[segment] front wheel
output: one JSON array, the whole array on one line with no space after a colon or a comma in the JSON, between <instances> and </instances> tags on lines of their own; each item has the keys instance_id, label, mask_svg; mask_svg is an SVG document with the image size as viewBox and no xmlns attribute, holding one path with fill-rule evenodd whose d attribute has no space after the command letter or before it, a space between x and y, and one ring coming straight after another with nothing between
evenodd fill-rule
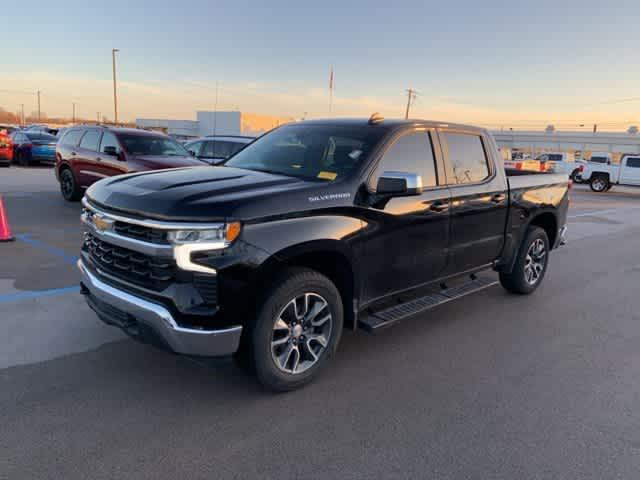
<instances>
[{"instance_id":1,"label":"front wheel","mask_svg":"<svg viewBox=\"0 0 640 480\"><path fill-rule=\"evenodd\" d=\"M252 329L250 346L256 374L260 382L268 388L277 391L288 391L301 387L315 378L335 353L341 336L343 324L343 308L340 294L334 284L326 277L316 271L304 268L292 268L284 271L273 284L274 286L265 296Z\"/></svg>"},{"instance_id":2,"label":"front wheel","mask_svg":"<svg viewBox=\"0 0 640 480\"><path fill-rule=\"evenodd\" d=\"M520 248L513 270L509 273L500 273L500 282L505 289L513 293L524 294L529 294L536 290L542 281L547 270L549 251L550 251L549 242L546 232L541 227L530 227L527 232Z\"/></svg>"},{"instance_id":3,"label":"front wheel","mask_svg":"<svg viewBox=\"0 0 640 480\"><path fill-rule=\"evenodd\" d=\"M597 176L592 178L590 183L590 187L592 191L600 193L606 191L610 188L610 184L607 178L602 176Z\"/></svg>"}]
</instances>

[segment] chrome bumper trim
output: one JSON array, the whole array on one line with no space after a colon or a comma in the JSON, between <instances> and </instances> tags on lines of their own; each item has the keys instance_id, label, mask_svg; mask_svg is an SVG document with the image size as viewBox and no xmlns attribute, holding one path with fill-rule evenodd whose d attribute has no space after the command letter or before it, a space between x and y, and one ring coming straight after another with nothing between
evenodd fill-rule
<instances>
[{"instance_id":1,"label":"chrome bumper trim","mask_svg":"<svg viewBox=\"0 0 640 480\"><path fill-rule=\"evenodd\" d=\"M174 255L172 245L164 245L147 242L119 235L110 231L103 231L99 230L89 221L85 215L81 215L81 221L85 230L90 232L101 240L108 242L120 247L136 251L150 256L165 257L172 258Z\"/></svg>"},{"instance_id":2,"label":"chrome bumper trim","mask_svg":"<svg viewBox=\"0 0 640 480\"><path fill-rule=\"evenodd\" d=\"M80 259L77 264L81 274L81 280L92 296L109 305L130 315L138 321L147 325L160 335L174 352L187 355L202 356L223 356L235 353L239 346L242 329L240 325L218 330L204 330L185 328L178 325L169 310L161 305L142 299L104 283L91 273ZM102 317L101 312L96 311L97 315Z\"/></svg>"}]
</instances>

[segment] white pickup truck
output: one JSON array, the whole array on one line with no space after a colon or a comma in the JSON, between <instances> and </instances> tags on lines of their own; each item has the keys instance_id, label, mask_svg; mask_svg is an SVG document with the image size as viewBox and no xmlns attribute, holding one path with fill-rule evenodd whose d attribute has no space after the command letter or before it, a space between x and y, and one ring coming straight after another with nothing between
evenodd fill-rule
<instances>
[{"instance_id":1,"label":"white pickup truck","mask_svg":"<svg viewBox=\"0 0 640 480\"><path fill-rule=\"evenodd\" d=\"M584 164L584 168L581 174L582 181L590 184L591 189L595 192L604 192L609 190L614 185L640 186L640 154L622 155L620 164L616 165L605 163L595 163L591 162Z\"/></svg>"},{"instance_id":2,"label":"white pickup truck","mask_svg":"<svg viewBox=\"0 0 640 480\"><path fill-rule=\"evenodd\" d=\"M573 152L548 152L540 155L535 159L543 165L544 165L544 170L548 172L567 174L573 181L577 181L577 180L583 169L583 162L576 161L575 156Z\"/></svg>"}]
</instances>

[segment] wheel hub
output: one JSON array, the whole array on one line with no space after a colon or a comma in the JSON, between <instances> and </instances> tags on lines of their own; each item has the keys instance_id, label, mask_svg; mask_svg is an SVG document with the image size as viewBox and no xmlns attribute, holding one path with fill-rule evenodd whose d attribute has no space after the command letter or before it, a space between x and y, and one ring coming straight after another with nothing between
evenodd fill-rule
<instances>
[{"instance_id":1,"label":"wheel hub","mask_svg":"<svg viewBox=\"0 0 640 480\"><path fill-rule=\"evenodd\" d=\"M332 334L333 320L328 302L321 296L315 293L304 293L289 301L280 312L276 319L272 330L271 345L272 360L278 369L289 374L298 374L304 372L316 364L325 352Z\"/></svg>"}]
</instances>

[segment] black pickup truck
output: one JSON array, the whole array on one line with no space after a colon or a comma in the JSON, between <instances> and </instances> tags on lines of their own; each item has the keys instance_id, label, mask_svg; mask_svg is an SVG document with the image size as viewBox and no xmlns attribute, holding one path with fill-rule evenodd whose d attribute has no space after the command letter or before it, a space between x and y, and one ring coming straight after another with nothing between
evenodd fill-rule
<instances>
[{"instance_id":1,"label":"black pickup truck","mask_svg":"<svg viewBox=\"0 0 640 480\"><path fill-rule=\"evenodd\" d=\"M193 167L125 175L102 180L89 188L83 201L84 241L80 258L81 288L89 304L104 322L117 326L133 337L188 356L220 357L234 354L253 370L264 385L276 390L289 390L307 383L326 365L338 347L343 327L376 331L454 299L499 283L512 293L531 294L543 281L551 250L563 244L570 183L560 174L507 175L493 138L485 130L467 126L424 121L386 120L374 114L370 119L309 121L281 126L246 146L220 167Z\"/></svg>"}]
</instances>

